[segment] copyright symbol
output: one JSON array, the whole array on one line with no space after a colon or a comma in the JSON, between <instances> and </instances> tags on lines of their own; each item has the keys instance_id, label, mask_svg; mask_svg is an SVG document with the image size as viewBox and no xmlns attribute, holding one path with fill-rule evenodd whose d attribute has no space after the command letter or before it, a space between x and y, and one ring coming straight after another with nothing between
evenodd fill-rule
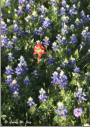
<instances>
[{"instance_id":1,"label":"copyright symbol","mask_svg":"<svg viewBox=\"0 0 90 127\"><path fill-rule=\"evenodd\" d=\"M6 120L3 122L7 124L9 122Z\"/></svg>"}]
</instances>

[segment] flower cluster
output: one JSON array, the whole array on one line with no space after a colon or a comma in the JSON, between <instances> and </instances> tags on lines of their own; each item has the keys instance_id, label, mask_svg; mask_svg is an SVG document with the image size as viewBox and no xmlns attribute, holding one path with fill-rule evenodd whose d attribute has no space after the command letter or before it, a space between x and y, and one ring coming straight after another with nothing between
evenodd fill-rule
<instances>
[{"instance_id":1,"label":"flower cluster","mask_svg":"<svg viewBox=\"0 0 90 127\"><path fill-rule=\"evenodd\" d=\"M61 116L67 117L65 116L69 113L68 112L65 108L65 105L63 103L59 102L56 104L58 105L58 109L56 110L57 116L58 117L63 117Z\"/></svg>"},{"instance_id":2,"label":"flower cluster","mask_svg":"<svg viewBox=\"0 0 90 127\"><path fill-rule=\"evenodd\" d=\"M29 97L27 102L28 106L36 105L33 99L34 98Z\"/></svg>"},{"instance_id":3,"label":"flower cluster","mask_svg":"<svg viewBox=\"0 0 90 127\"><path fill-rule=\"evenodd\" d=\"M52 85L56 85L57 84L58 85L59 84L61 88L65 88L68 84L67 79L68 79L66 75L64 75L64 73L61 69L60 73L56 71L52 74L54 76L50 78L54 79L50 82L54 84Z\"/></svg>"},{"instance_id":4,"label":"flower cluster","mask_svg":"<svg viewBox=\"0 0 90 127\"><path fill-rule=\"evenodd\" d=\"M14 55L10 52L9 54L8 52L8 61L13 61L14 57L11 55Z\"/></svg>"},{"instance_id":5,"label":"flower cluster","mask_svg":"<svg viewBox=\"0 0 90 127\"><path fill-rule=\"evenodd\" d=\"M46 92L42 87L39 91L40 95L38 97L42 103L42 101L47 101L47 97L46 94L45 96Z\"/></svg>"},{"instance_id":6,"label":"flower cluster","mask_svg":"<svg viewBox=\"0 0 90 127\"><path fill-rule=\"evenodd\" d=\"M57 49L59 46L59 44L58 46L56 42L54 42L53 44L52 42L52 47L53 51L57 51Z\"/></svg>"},{"instance_id":7,"label":"flower cluster","mask_svg":"<svg viewBox=\"0 0 90 127\"><path fill-rule=\"evenodd\" d=\"M33 32L35 36L43 36L44 32L45 31L41 28L43 27L39 27L39 29L38 30L34 30Z\"/></svg>"},{"instance_id":8,"label":"flower cluster","mask_svg":"<svg viewBox=\"0 0 90 127\"><path fill-rule=\"evenodd\" d=\"M78 41L75 35L76 34L71 34L73 35L69 38L71 39L70 42L71 43L77 43Z\"/></svg>"},{"instance_id":9,"label":"flower cluster","mask_svg":"<svg viewBox=\"0 0 90 127\"><path fill-rule=\"evenodd\" d=\"M28 77L27 75L25 79L23 79L23 84L30 85L31 84L30 81L31 81Z\"/></svg>"},{"instance_id":10,"label":"flower cluster","mask_svg":"<svg viewBox=\"0 0 90 127\"><path fill-rule=\"evenodd\" d=\"M49 38L46 36L44 40L43 38L43 43L45 47L49 46L50 40L49 42Z\"/></svg>"},{"instance_id":11,"label":"flower cluster","mask_svg":"<svg viewBox=\"0 0 90 127\"><path fill-rule=\"evenodd\" d=\"M10 0L7 0L5 4L5 6L7 6L11 5L11 4Z\"/></svg>"},{"instance_id":12,"label":"flower cluster","mask_svg":"<svg viewBox=\"0 0 90 127\"><path fill-rule=\"evenodd\" d=\"M44 18L44 21L42 22L42 26L45 30L46 29L50 30L51 26L50 19L48 18Z\"/></svg>"},{"instance_id":13,"label":"flower cluster","mask_svg":"<svg viewBox=\"0 0 90 127\"><path fill-rule=\"evenodd\" d=\"M80 68L76 66L75 65L73 71L74 69L74 73L78 73L81 72Z\"/></svg>"},{"instance_id":14,"label":"flower cluster","mask_svg":"<svg viewBox=\"0 0 90 127\"><path fill-rule=\"evenodd\" d=\"M39 5L40 14L42 15L46 15L47 12L45 7L44 6L44 5L40 6Z\"/></svg>"},{"instance_id":15,"label":"flower cluster","mask_svg":"<svg viewBox=\"0 0 90 127\"><path fill-rule=\"evenodd\" d=\"M54 58L49 54L49 57L47 58L48 62L46 63L51 64L53 65L53 62L56 61L52 59Z\"/></svg>"},{"instance_id":16,"label":"flower cluster","mask_svg":"<svg viewBox=\"0 0 90 127\"><path fill-rule=\"evenodd\" d=\"M85 92L82 92L82 88L78 88L78 92L76 93L75 97L78 97L78 102L83 101L81 100L86 101L88 100L84 97L86 96Z\"/></svg>"},{"instance_id":17,"label":"flower cluster","mask_svg":"<svg viewBox=\"0 0 90 127\"><path fill-rule=\"evenodd\" d=\"M26 62L23 56L21 56L20 59L18 59L20 62L16 68L15 69L16 71L15 72L17 75L17 77L21 77L20 78L24 76L23 73L27 71L28 70Z\"/></svg>"},{"instance_id":18,"label":"flower cluster","mask_svg":"<svg viewBox=\"0 0 90 127\"><path fill-rule=\"evenodd\" d=\"M4 21L1 21L1 34L5 34L4 35L9 33L9 32L7 28L7 23L6 25Z\"/></svg>"}]
</instances>

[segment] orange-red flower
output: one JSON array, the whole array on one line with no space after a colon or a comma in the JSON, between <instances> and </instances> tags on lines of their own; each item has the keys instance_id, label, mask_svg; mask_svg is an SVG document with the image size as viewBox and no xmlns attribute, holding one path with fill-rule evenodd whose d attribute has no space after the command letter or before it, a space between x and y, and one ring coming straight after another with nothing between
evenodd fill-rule
<instances>
[{"instance_id":1,"label":"orange-red flower","mask_svg":"<svg viewBox=\"0 0 90 127\"><path fill-rule=\"evenodd\" d=\"M46 54L45 50L44 52L45 48L41 45L43 44L37 43L39 44L36 44L34 48L34 52L33 55L34 55L38 54L38 58L42 58L41 57L42 54Z\"/></svg>"}]
</instances>

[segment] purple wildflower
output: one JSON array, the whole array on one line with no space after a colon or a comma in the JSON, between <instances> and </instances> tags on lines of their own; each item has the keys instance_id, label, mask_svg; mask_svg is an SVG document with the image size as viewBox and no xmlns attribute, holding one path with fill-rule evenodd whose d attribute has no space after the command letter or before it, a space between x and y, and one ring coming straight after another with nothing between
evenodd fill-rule
<instances>
[{"instance_id":1,"label":"purple wildflower","mask_svg":"<svg viewBox=\"0 0 90 127\"><path fill-rule=\"evenodd\" d=\"M65 118L68 113L69 112L65 109L65 105L63 103L59 102L56 104L58 105L58 109L56 111L57 114L58 112L57 117L65 116L63 117Z\"/></svg>"},{"instance_id":2,"label":"purple wildflower","mask_svg":"<svg viewBox=\"0 0 90 127\"><path fill-rule=\"evenodd\" d=\"M11 55L14 55L10 52L9 54L8 52L8 61L13 61L14 57Z\"/></svg>"},{"instance_id":3,"label":"purple wildflower","mask_svg":"<svg viewBox=\"0 0 90 127\"><path fill-rule=\"evenodd\" d=\"M37 97L41 100L39 101L47 101L47 97L46 94L45 96L46 92L42 87L39 91L40 95Z\"/></svg>"},{"instance_id":4,"label":"purple wildflower","mask_svg":"<svg viewBox=\"0 0 90 127\"><path fill-rule=\"evenodd\" d=\"M11 4L10 0L7 0L5 4L5 6L7 6L11 5Z\"/></svg>"},{"instance_id":5,"label":"purple wildflower","mask_svg":"<svg viewBox=\"0 0 90 127\"><path fill-rule=\"evenodd\" d=\"M14 71L11 66L8 65L6 68L6 72L5 70L6 75L11 75L15 73L13 73Z\"/></svg>"},{"instance_id":6,"label":"purple wildflower","mask_svg":"<svg viewBox=\"0 0 90 127\"><path fill-rule=\"evenodd\" d=\"M54 42L53 44L52 42L52 47L53 51L57 51L57 49L59 46L59 44L58 46L56 42Z\"/></svg>"},{"instance_id":7,"label":"purple wildflower","mask_svg":"<svg viewBox=\"0 0 90 127\"><path fill-rule=\"evenodd\" d=\"M81 116L81 115L83 112L82 108L76 108L75 110L74 108L74 113L75 117L77 117Z\"/></svg>"},{"instance_id":8,"label":"purple wildflower","mask_svg":"<svg viewBox=\"0 0 90 127\"><path fill-rule=\"evenodd\" d=\"M73 71L74 69L74 73L78 73L81 72L80 68L76 66L75 65Z\"/></svg>"},{"instance_id":9,"label":"purple wildflower","mask_svg":"<svg viewBox=\"0 0 90 127\"><path fill-rule=\"evenodd\" d=\"M28 106L36 105L33 99L34 98L29 97L27 102Z\"/></svg>"},{"instance_id":10,"label":"purple wildflower","mask_svg":"<svg viewBox=\"0 0 90 127\"><path fill-rule=\"evenodd\" d=\"M77 43L78 41L75 35L76 34L71 34L73 35L69 38L71 39L70 42L71 43Z\"/></svg>"},{"instance_id":11,"label":"purple wildflower","mask_svg":"<svg viewBox=\"0 0 90 127\"><path fill-rule=\"evenodd\" d=\"M88 100L84 97L86 96L85 92L82 92L82 88L78 88L78 92L76 93L75 97L78 97L78 102L83 101L81 100L86 101Z\"/></svg>"}]
</instances>

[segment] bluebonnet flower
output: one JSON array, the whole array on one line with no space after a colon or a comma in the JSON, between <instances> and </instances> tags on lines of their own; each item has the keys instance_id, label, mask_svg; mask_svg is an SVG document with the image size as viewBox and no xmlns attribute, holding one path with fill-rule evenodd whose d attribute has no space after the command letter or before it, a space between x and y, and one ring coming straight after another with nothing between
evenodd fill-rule
<instances>
[{"instance_id":1,"label":"bluebonnet flower","mask_svg":"<svg viewBox=\"0 0 90 127\"><path fill-rule=\"evenodd\" d=\"M67 4L65 8L65 11L69 11L70 10L70 6Z\"/></svg>"},{"instance_id":2,"label":"bluebonnet flower","mask_svg":"<svg viewBox=\"0 0 90 127\"><path fill-rule=\"evenodd\" d=\"M9 32L7 28L7 23L6 25L4 21L1 21L1 34L5 34L4 35L9 33L7 32Z\"/></svg>"},{"instance_id":3,"label":"bluebonnet flower","mask_svg":"<svg viewBox=\"0 0 90 127\"><path fill-rule=\"evenodd\" d=\"M64 119L68 113L69 112L65 109L65 105L63 103L59 102L56 104L58 105L58 109L56 110L57 116L57 117L61 117L64 116Z\"/></svg>"},{"instance_id":4,"label":"bluebonnet flower","mask_svg":"<svg viewBox=\"0 0 90 127\"><path fill-rule=\"evenodd\" d=\"M17 38L16 36L13 36L12 40L11 38L12 42L12 43L17 44L18 39Z\"/></svg>"},{"instance_id":5,"label":"bluebonnet flower","mask_svg":"<svg viewBox=\"0 0 90 127\"><path fill-rule=\"evenodd\" d=\"M61 42L63 44L67 44L66 41L67 43L66 37L62 37Z\"/></svg>"},{"instance_id":6,"label":"bluebonnet flower","mask_svg":"<svg viewBox=\"0 0 90 127\"><path fill-rule=\"evenodd\" d=\"M56 7L53 7L53 12L58 13L58 11Z\"/></svg>"},{"instance_id":7,"label":"bluebonnet flower","mask_svg":"<svg viewBox=\"0 0 90 127\"><path fill-rule=\"evenodd\" d=\"M38 15L35 11L33 11L32 16L31 20L32 18L32 20L36 20Z\"/></svg>"},{"instance_id":8,"label":"bluebonnet flower","mask_svg":"<svg viewBox=\"0 0 90 127\"><path fill-rule=\"evenodd\" d=\"M7 45L5 46L8 50L9 49L13 48L13 43L10 41L8 41Z\"/></svg>"},{"instance_id":9,"label":"bluebonnet flower","mask_svg":"<svg viewBox=\"0 0 90 127\"><path fill-rule=\"evenodd\" d=\"M31 33L30 30L26 30L26 33L29 33L27 34Z\"/></svg>"},{"instance_id":10,"label":"bluebonnet flower","mask_svg":"<svg viewBox=\"0 0 90 127\"><path fill-rule=\"evenodd\" d=\"M28 106L36 105L33 99L34 98L29 97L27 102Z\"/></svg>"},{"instance_id":11,"label":"bluebonnet flower","mask_svg":"<svg viewBox=\"0 0 90 127\"><path fill-rule=\"evenodd\" d=\"M60 15L65 15L66 13L64 8L62 6L60 10Z\"/></svg>"},{"instance_id":12,"label":"bluebonnet flower","mask_svg":"<svg viewBox=\"0 0 90 127\"><path fill-rule=\"evenodd\" d=\"M8 65L6 68L6 72L5 70L6 75L10 75L14 74L14 71L11 66Z\"/></svg>"},{"instance_id":13,"label":"bluebonnet flower","mask_svg":"<svg viewBox=\"0 0 90 127\"><path fill-rule=\"evenodd\" d=\"M83 19L80 19L80 26L83 26L84 24Z\"/></svg>"},{"instance_id":14,"label":"bluebonnet flower","mask_svg":"<svg viewBox=\"0 0 90 127\"><path fill-rule=\"evenodd\" d=\"M28 0L18 0L18 2L20 6L24 6L27 1Z\"/></svg>"},{"instance_id":15,"label":"bluebonnet flower","mask_svg":"<svg viewBox=\"0 0 90 127\"><path fill-rule=\"evenodd\" d=\"M75 97L78 97L78 102L82 101L82 100L84 101L88 100L84 97L86 96L85 92L82 92L83 89L82 88L78 88L78 91L75 95Z\"/></svg>"},{"instance_id":16,"label":"bluebonnet flower","mask_svg":"<svg viewBox=\"0 0 90 127\"><path fill-rule=\"evenodd\" d=\"M20 96L18 91L14 91L16 92L13 92L13 96L11 96L15 98L22 97Z\"/></svg>"},{"instance_id":17,"label":"bluebonnet flower","mask_svg":"<svg viewBox=\"0 0 90 127\"><path fill-rule=\"evenodd\" d=\"M16 69L15 73L17 74L17 77L21 77L20 78L24 76L23 73L27 71L28 70L26 62L23 56L21 56L20 59L18 59L20 62L18 65L15 69Z\"/></svg>"},{"instance_id":18,"label":"bluebonnet flower","mask_svg":"<svg viewBox=\"0 0 90 127\"><path fill-rule=\"evenodd\" d=\"M68 26L64 24L63 28L61 30L61 34L63 35L67 35L68 33L68 29L70 28L66 27Z\"/></svg>"},{"instance_id":19,"label":"bluebonnet flower","mask_svg":"<svg viewBox=\"0 0 90 127\"><path fill-rule=\"evenodd\" d=\"M61 6L64 7L66 7L67 3L67 1L66 0L62 0L61 2Z\"/></svg>"},{"instance_id":20,"label":"bluebonnet flower","mask_svg":"<svg viewBox=\"0 0 90 127\"><path fill-rule=\"evenodd\" d=\"M70 66L69 63L69 61L65 58L64 62L61 62L63 63L59 66L65 67L66 66Z\"/></svg>"},{"instance_id":21,"label":"bluebonnet flower","mask_svg":"<svg viewBox=\"0 0 90 127\"><path fill-rule=\"evenodd\" d=\"M52 85L56 85L57 84L58 85L59 84L61 88L65 88L68 84L68 82L66 80L68 79L66 75L64 75L64 73L61 69L60 73L56 71L52 74L54 76L50 78L54 79L50 82L54 84Z\"/></svg>"},{"instance_id":22,"label":"bluebonnet flower","mask_svg":"<svg viewBox=\"0 0 90 127\"><path fill-rule=\"evenodd\" d=\"M45 7L43 6L45 5L43 5L39 7L40 13L42 15L46 15L47 12Z\"/></svg>"},{"instance_id":23,"label":"bluebonnet flower","mask_svg":"<svg viewBox=\"0 0 90 127\"><path fill-rule=\"evenodd\" d=\"M21 26L17 32L18 35L24 35L26 33L24 32L22 27Z\"/></svg>"},{"instance_id":24,"label":"bluebonnet flower","mask_svg":"<svg viewBox=\"0 0 90 127\"><path fill-rule=\"evenodd\" d=\"M78 41L75 35L76 34L71 34L73 35L69 38L71 39L70 42L71 43L77 43Z\"/></svg>"},{"instance_id":25,"label":"bluebonnet flower","mask_svg":"<svg viewBox=\"0 0 90 127\"><path fill-rule=\"evenodd\" d=\"M33 73L36 77L37 79L39 74L38 75L37 70L33 70L35 71L31 72L32 75Z\"/></svg>"},{"instance_id":26,"label":"bluebonnet flower","mask_svg":"<svg viewBox=\"0 0 90 127\"><path fill-rule=\"evenodd\" d=\"M86 75L84 76L87 76L88 79L90 79L90 73L88 72L84 74Z\"/></svg>"},{"instance_id":27,"label":"bluebonnet flower","mask_svg":"<svg viewBox=\"0 0 90 127\"><path fill-rule=\"evenodd\" d=\"M69 23L69 17L64 15L63 15L61 19L62 21L61 25L64 25L65 23Z\"/></svg>"},{"instance_id":28,"label":"bluebonnet flower","mask_svg":"<svg viewBox=\"0 0 90 127\"><path fill-rule=\"evenodd\" d=\"M11 4L10 0L7 0L5 4L5 6L7 6L11 5Z\"/></svg>"},{"instance_id":29,"label":"bluebonnet flower","mask_svg":"<svg viewBox=\"0 0 90 127\"><path fill-rule=\"evenodd\" d=\"M84 37L87 41L88 38L88 35L87 30L83 30L81 34L83 38Z\"/></svg>"},{"instance_id":30,"label":"bluebonnet flower","mask_svg":"<svg viewBox=\"0 0 90 127\"><path fill-rule=\"evenodd\" d=\"M76 66L74 66L74 69L73 69L75 73L77 73L81 72L80 68Z\"/></svg>"},{"instance_id":31,"label":"bluebonnet flower","mask_svg":"<svg viewBox=\"0 0 90 127\"><path fill-rule=\"evenodd\" d=\"M10 52L9 54L8 52L8 61L13 61L14 57L11 55L14 55Z\"/></svg>"},{"instance_id":32,"label":"bluebonnet flower","mask_svg":"<svg viewBox=\"0 0 90 127\"><path fill-rule=\"evenodd\" d=\"M31 85L29 84L32 84L30 82L31 80L26 76L25 80L24 78L23 81L24 83L23 84Z\"/></svg>"},{"instance_id":33,"label":"bluebonnet flower","mask_svg":"<svg viewBox=\"0 0 90 127\"><path fill-rule=\"evenodd\" d=\"M77 117L81 116L81 115L83 112L82 108L76 108L75 110L74 108L74 113L75 117Z\"/></svg>"},{"instance_id":34,"label":"bluebonnet flower","mask_svg":"<svg viewBox=\"0 0 90 127\"><path fill-rule=\"evenodd\" d=\"M46 35L44 40L43 38L43 42L44 46L47 46L45 47L49 46L49 44L50 42L48 37Z\"/></svg>"},{"instance_id":35,"label":"bluebonnet flower","mask_svg":"<svg viewBox=\"0 0 90 127\"><path fill-rule=\"evenodd\" d=\"M29 0L29 2L28 3L32 6L34 6L34 1L33 0Z\"/></svg>"},{"instance_id":36,"label":"bluebonnet flower","mask_svg":"<svg viewBox=\"0 0 90 127\"><path fill-rule=\"evenodd\" d=\"M29 4L27 4L25 9L26 13L30 13L31 11L31 5Z\"/></svg>"},{"instance_id":37,"label":"bluebonnet flower","mask_svg":"<svg viewBox=\"0 0 90 127\"><path fill-rule=\"evenodd\" d=\"M1 47L4 46L6 46L7 45L9 40L6 35L1 35Z\"/></svg>"},{"instance_id":38,"label":"bluebonnet flower","mask_svg":"<svg viewBox=\"0 0 90 127\"><path fill-rule=\"evenodd\" d=\"M59 33L56 37L57 41L56 39L56 42L61 42L62 38L62 37Z\"/></svg>"},{"instance_id":39,"label":"bluebonnet flower","mask_svg":"<svg viewBox=\"0 0 90 127\"><path fill-rule=\"evenodd\" d=\"M22 6L17 7L19 8L17 11L17 15L18 15L22 16L24 13L22 9Z\"/></svg>"},{"instance_id":40,"label":"bluebonnet flower","mask_svg":"<svg viewBox=\"0 0 90 127\"><path fill-rule=\"evenodd\" d=\"M49 18L45 18L43 22L42 23L42 27L46 29L49 29L49 31L51 26L50 19Z\"/></svg>"},{"instance_id":41,"label":"bluebonnet flower","mask_svg":"<svg viewBox=\"0 0 90 127\"><path fill-rule=\"evenodd\" d=\"M70 63L71 61L71 65L76 65L76 61L75 58L71 58Z\"/></svg>"},{"instance_id":42,"label":"bluebonnet flower","mask_svg":"<svg viewBox=\"0 0 90 127\"><path fill-rule=\"evenodd\" d=\"M51 64L53 65L54 60L53 59L53 58L49 53L49 57L47 58L48 62L46 63Z\"/></svg>"},{"instance_id":43,"label":"bluebonnet flower","mask_svg":"<svg viewBox=\"0 0 90 127\"><path fill-rule=\"evenodd\" d=\"M43 27L39 27L39 29L38 30L34 30L33 32L35 36L39 36L39 35L43 36L44 32L45 31L41 28Z\"/></svg>"},{"instance_id":44,"label":"bluebonnet flower","mask_svg":"<svg viewBox=\"0 0 90 127\"><path fill-rule=\"evenodd\" d=\"M54 76L50 78L54 80L50 82L53 83L53 85L59 84L58 83L58 76L59 74L56 70L55 72L51 74Z\"/></svg>"},{"instance_id":45,"label":"bluebonnet flower","mask_svg":"<svg viewBox=\"0 0 90 127\"><path fill-rule=\"evenodd\" d=\"M80 21L77 17L74 23L76 23L76 26L79 27L80 25Z\"/></svg>"},{"instance_id":46,"label":"bluebonnet flower","mask_svg":"<svg viewBox=\"0 0 90 127\"><path fill-rule=\"evenodd\" d=\"M46 92L42 87L39 91L40 95L38 97L42 103L42 101L47 101L47 97L46 94L45 96Z\"/></svg>"},{"instance_id":47,"label":"bluebonnet flower","mask_svg":"<svg viewBox=\"0 0 90 127\"><path fill-rule=\"evenodd\" d=\"M39 22L40 21L42 23L43 23L45 19L43 18L46 18L42 15L41 14Z\"/></svg>"},{"instance_id":48,"label":"bluebonnet flower","mask_svg":"<svg viewBox=\"0 0 90 127\"><path fill-rule=\"evenodd\" d=\"M71 52L71 49L67 49L67 53Z\"/></svg>"},{"instance_id":49,"label":"bluebonnet flower","mask_svg":"<svg viewBox=\"0 0 90 127\"><path fill-rule=\"evenodd\" d=\"M10 89L12 93L16 91L18 91L19 93L20 89L19 88L20 86L15 79L11 82L10 87Z\"/></svg>"},{"instance_id":50,"label":"bluebonnet flower","mask_svg":"<svg viewBox=\"0 0 90 127\"><path fill-rule=\"evenodd\" d=\"M71 16L77 14L77 10L74 9L76 8L71 8L69 11L69 13Z\"/></svg>"},{"instance_id":51,"label":"bluebonnet flower","mask_svg":"<svg viewBox=\"0 0 90 127\"><path fill-rule=\"evenodd\" d=\"M85 19L86 17L86 15L84 11L82 10L80 13L80 17L81 19Z\"/></svg>"},{"instance_id":52,"label":"bluebonnet flower","mask_svg":"<svg viewBox=\"0 0 90 127\"><path fill-rule=\"evenodd\" d=\"M4 84L10 84L12 81L12 75L7 75L6 83Z\"/></svg>"},{"instance_id":53,"label":"bluebonnet flower","mask_svg":"<svg viewBox=\"0 0 90 127\"><path fill-rule=\"evenodd\" d=\"M17 46L15 46L15 52L19 53L20 48Z\"/></svg>"},{"instance_id":54,"label":"bluebonnet flower","mask_svg":"<svg viewBox=\"0 0 90 127\"><path fill-rule=\"evenodd\" d=\"M50 0L50 4L54 6L57 5L56 2L56 0Z\"/></svg>"},{"instance_id":55,"label":"bluebonnet flower","mask_svg":"<svg viewBox=\"0 0 90 127\"><path fill-rule=\"evenodd\" d=\"M83 42L82 41L80 45L78 45L82 48L81 49L85 46L87 45Z\"/></svg>"},{"instance_id":56,"label":"bluebonnet flower","mask_svg":"<svg viewBox=\"0 0 90 127\"><path fill-rule=\"evenodd\" d=\"M53 51L57 51L57 49L59 46L59 44L58 46L56 42L55 42L53 43L52 44L52 49Z\"/></svg>"},{"instance_id":57,"label":"bluebonnet flower","mask_svg":"<svg viewBox=\"0 0 90 127\"><path fill-rule=\"evenodd\" d=\"M76 27L72 24L71 23L70 30L72 30L72 32L75 28Z\"/></svg>"},{"instance_id":58,"label":"bluebonnet flower","mask_svg":"<svg viewBox=\"0 0 90 127\"><path fill-rule=\"evenodd\" d=\"M18 32L19 28L18 24L14 23L16 24L13 24L13 28L14 32Z\"/></svg>"},{"instance_id":59,"label":"bluebonnet flower","mask_svg":"<svg viewBox=\"0 0 90 127\"><path fill-rule=\"evenodd\" d=\"M31 18L33 18L29 15L25 18L26 24L29 24L30 20L32 23Z\"/></svg>"},{"instance_id":60,"label":"bluebonnet flower","mask_svg":"<svg viewBox=\"0 0 90 127\"><path fill-rule=\"evenodd\" d=\"M85 19L87 22L87 24L90 20L90 18L88 14Z\"/></svg>"}]
</instances>

